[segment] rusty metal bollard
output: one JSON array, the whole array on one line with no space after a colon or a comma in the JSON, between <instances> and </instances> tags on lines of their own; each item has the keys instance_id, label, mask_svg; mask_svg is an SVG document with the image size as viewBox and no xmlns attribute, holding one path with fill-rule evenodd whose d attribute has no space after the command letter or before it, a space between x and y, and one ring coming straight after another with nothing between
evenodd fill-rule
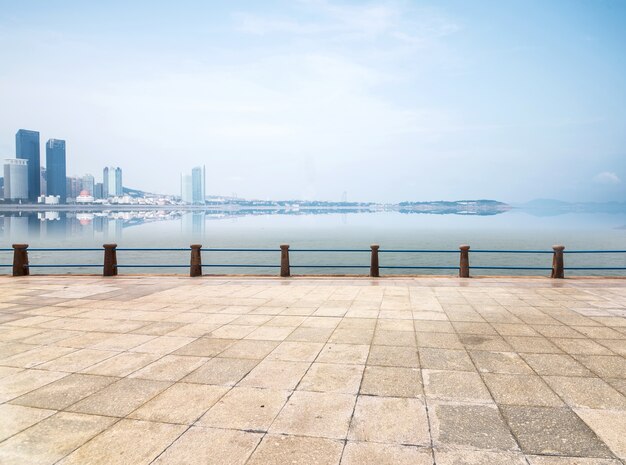
<instances>
[{"instance_id":1,"label":"rusty metal bollard","mask_svg":"<svg viewBox=\"0 0 626 465\"><path fill-rule=\"evenodd\" d=\"M13 265L13 276L27 276L30 274L28 264L29 264L28 257L28 244L13 244L12 246L14 250Z\"/></svg>"},{"instance_id":2,"label":"rusty metal bollard","mask_svg":"<svg viewBox=\"0 0 626 465\"><path fill-rule=\"evenodd\" d=\"M191 250L190 271L190 277L202 276L201 250L202 245L198 244L194 244L190 246Z\"/></svg>"},{"instance_id":3,"label":"rusty metal bollard","mask_svg":"<svg viewBox=\"0 0 626 465\"><path fill-rule=\"evenodd\" d=\"M564 251L565 247L562 245L553 245L553 258L552 267L551 278L558 279L564 279Z\"/></svg>"},{"instance_id":4,"label":"rusty metal bollard","mask_svg":"<svg viewBox=\"0 0 626 465\"><path fill-rule=\"evenodd\" d=\"M469 278L470 276L469 256L469 252L470 246L468 245L463 245L459 246L460 252L459 277L464 278Z\"/></svg>"},{"instance_id":5,"label":"rusty metal bollard","mask_svg":"<svg viewBox=\"0 0 626 465\"><path fill-rule=\"evenodd\" d=\"M289 245L287 244L280 245L281 252L280 275L282 277L290 277L289 249Z\"/></svg>"},{"instance_id":6,"label":"rusty metal bollard","mask_svg":"<svg viewBox=\"0 0 626 465\"><path fill-rule=\"evenodd\" d=\"M377 244L373 244L370 246L371 250L371 254L370 273L370 277L380 277L379 268L379 257L378 255L380 246Z\"/></svg>"},{"instance_id":7,"label":"rusty metal bollard","mask_svg":"<svg viewBox=\"0 0 626 465\"><path fill-rule=\"evenodd\" d=\"M117 244L103 244L104 252L103 276L117 276L118 272L117 269L117 265L116 250Z\"/></svg>"}]
</instances>

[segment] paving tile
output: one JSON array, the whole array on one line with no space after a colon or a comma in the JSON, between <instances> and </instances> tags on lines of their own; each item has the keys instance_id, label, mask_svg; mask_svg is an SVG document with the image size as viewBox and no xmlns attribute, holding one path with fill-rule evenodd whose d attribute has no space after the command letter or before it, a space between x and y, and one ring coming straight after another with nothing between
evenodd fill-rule
<instances>
[{"instance_id":1,"label":"paving tile","mask_svg":"<svg viewBox=\"0 0 626 465\"><path fill-rule=\"evenodd\" d=\"M249 334L245 339L252 340L279 341L283 341L293 332L294 328L289 326L261 326Z\"/></svg>"},{"instance_id":2,"label":"paving tile","mask_svg":"<svg viewBox=\"0 0 626 465\"><path fill-rule=\"evenodd\" d=\"M208 384L230 386L234 386L258 364L258 360L246 359L212 358L199 368L182 379L183 382Z\"/></svg>"},{"instance_id":3,"label":"paving tile","mask_svg":"<svg viewBox=\"0 0 626 465\"><path fill-rule=\"evenodd\" d=\"M229 324L221 327L215 330L208 334L209 337L229 339L241 339L245 337L254 331L258 326L246 325L241 325Z\"/></svg>"},{"instance_id":4,"label":"paving tile","mask_svg":"<svg viewBox=\"0 0 626 465\"><path fill-rule=\"evenodd\" d=\"M269 429L269 433L320 437L332 439L345 439L355 402L356 396L344 394L324 393L300 391L295 391L285 406Z\"/></svg>"},{"instance_id":5,"label":"paving tile","mask_svg":"<svg viewBox=\"0 0 626 465\"><path fill-rule=\"evenodd\" d=\"M0 407L0 417L2 420L0 423L0 442L41 421L55 413L55 411L38 408L31 408L18 405L2 404Z\"/></svg>"},{"instance_id":6,"label":"paving tile","mask_svg":"<svg viewBox=\"0 0 626 465\"><path fill-rule=\"evenodd\" d=\"M602 378L619 378L626 379L626 359L619 356L611 356L593 355L589 356L581 355L574 357L592 371Z\"/></svg>"},{"instance_id":7,"label":"paving tile","mask_svg":"<svg viewBox=\"0 0 626 465\"><path fill-rule=\"evenodd\" d=\"M23 352L0 359L0 365L9 367L32 368L70 353L77 350L73 348L50 346L39 346L27 351Z\"/></svg>"},{"instance_id":8,"label":"paving tile","mask_svg":"<svg viewBox=\"0 0 626 465\"><path fill-rule=\"evenodd\" d=\"M593 376L595 375L572 357L572 356L564 354L522 354L523 358L530 367L539 375L552 375L575 376Z\"/></svg>"},{"instance_id":9,"label":"paving tile","mask_svg":"<svg viewBox=\"0 0 626 465\"><path fill-rule=\"evenodd\" d=\"M483 377L497 404L524 405L560 407L563 403L543 380L539 376L525 375L517 375L485 373Z\"/></svg>"},{"instance_id":10,"label":"paving tile","mask_svg":"<svg viewBox=\"0 0 626 465\"><path fill-rule=\"evenodd\" d=\"M0 380L0 402L5 402L58 380L68 375L67 373L43 370L28 369L5 377Z\"/></svg>"},{"instance_id":11,"label":"paving tile","mask_svg":"<svg viewBox=\"0 0 626 465\"><path fill-rule=\"evenodd\" d=\"M420 361L422 368L440 370L465 371L476 371L473 363L466 351L462 350L427 348L421 348L419 351Z\"/></svg>"},{"instance_id":12,"label":"paving tile","mask_svg":"<svg viewBox=\"0 0 626 465\"><path fill-rule=\"evenodd\" d=\"M118 334L90 346L90 348L102 350L125 351L145 343L155 338L154 336L135 334Z\"/></svg>"},{"instance_id":13,"label":"paving tile","mask_svg":"<svg viewBox=\"0 0 626 465\"><path fill-rule=\"evenodd\" d=\"M542 337L507 336L504 336L505 340L509 343L514 350L520 353L563 353L560 349L546 338Z\"/></svg>"},{"instance_id":14,"label":"paving tile","mask_svg":"<svg viewBox=\"0 0 626 465\"><path fill-rule=\"evenodd\" d=\"M569 354L592 355L614 355L611 351L605 347L589 339L581 339L553 338L550 340L564 352Z\"/></svg>"},{"instance_id":15,"label":"paving tile","mask_svg":"<svg viewBox=\"0 0 626 465\"><path fill-rule=\"evenodd\" d=\"M545 376L544 379L547 383L566 403L572 407L590 408L597 409L615 409L626 410L626 398L604 381L598 378L588 378L557 376Z\"/></svg>"},{"instance_id":16,"label":"paving tile","mask_svg":"<svg viewBox=\"0 0 626 465\"><path fill-rule=\"evenodd\" d=\"M429 407L434 443L437 447L465 447L473 449L507 450L511 451L518 450L516 442L495 405L482 405L430 403Z\"/></svg>"},{"instance_id":17,"label":"paving tile","mask_svg":"<svg viewBox=\"0 0 626 465\"><path fill-rule=\"evenodd\" d=\"M197 339L194 337L168 336L157 337L145 343L128 350L131 352L148 353L162 356L173 352L191 343Z\"/></svg>"},{"instance_id":18,"label":"paving tile","mask_svg":"<svg viewBox=\"0 0 626 465\"><path fill-rule=\"evenodd\" d=\"M352 394L357 394L360 386L363 374L364 366L360 365L313 363L298 385L298 390L323 392L330 392Z\"/></svg>"},{"instance_id":19,"label":"paving tile","mask_svg":"<svg viewBox=\"0 0 626 465\"><path fill-rule=\"evenodd\" d=\"M415 347L385 346L380 346L371 346L367 360L367 365L404 367L411 368L419 368L419 358L418 351Z\"/></svg>"},{"instance_id":20,"label":"paving tile","mask_svg":"<svg viewBox=\"0 0 626 465\"><path fill-rule=\"evenodd\" d=\"M460 334L459 338L464 347L468 350L478 350L497 351L504 352L512 350L510 346L500 335L494 335Z\"/></svg>"},{"instance_id":21,"label":"paving tile","mask_svg":"<svg viewBox=\"0 0 626 465\"><path fill-rule=\"evenodd\" d=\"M482 450L462 449L456 449L449 450L435 449L435 456L437 465L527 465L524 455L516 452Z\"/></svg>"},{"instance_id":22,"label":"paving tile","mask_svg":"<svg viewBox=\"0 0 626 465\"><path fill-rule=\"evenodd\" d=\"M51 361L38 366L39 369L45 370L71 372L77 372L85 369L97 363L117 355L118 352L110 351L86 349L80 349L69 354L62 356Z\"/></svg>"},{"instance_id":23,"label":"paving tile","mask_svg":"<svg viewBox=\"0 0 626 465\"><path fill-rule=\"evenodd\" d=\"M280 345L280 342L274 341L240 340L236 342L231 346L220 354L219 357L260 360L263 359Z\"/></svg>"},{"instance_id":24,"label":"paving tile","mask_svg":"<svg viewBox=\"0 0 626 465\"><path fill-rule=\"evenodd\" d=\"M341 463L343 465L433 465L431 449L421 447L379 443L348 441L344 451Z\"/></svg>"},{"instance_id":25,"label":"paving tile","mask_svg":"<svg viewBox=\"0 0 626 465\"><path fill-rule=\"evenodd\" d=\"M459 338L456 334L446 333L417 332L416 335L417 343L418 347L447 348L445 349L465 349Z\"/></svg>"},{"instance_id":26,"label":"paving tile","mask_svg":"<svg viewBox=\"0 0 626 465\"><path fill-rule=\"evenodd\" d=\"M478 373L447 371L423 370L422 373L425 393L427 398L460 402L485 403L491 403L494 401Z\"/></svg>"},{"instance_id":27,"label":"paving tile","mask_svg":"<svg viewBox=\"0 0 626 465\"><path fill-rule=\"evenodd\" d=\"M340 344L370 344L372 340L374 334L374 330L367 330L356 328L357 329L350 328L352 329L336 329L329 338L329 342Z\"/></svg>"},{"instance_id":28,"label":"paving tile","mask_svg":"<svg viewBox=\"0 0 626 465\"><path fill-rule=\"evenodd\" d=\"M276 390L245 387L236 387L231 390L214 405L206 413L198 422L199 425L206 426L253 431L266 432L273 421L287 401L289 392Z\"/></svg>"},{"instance_id":29,"label":"paving tile","mask_svg":"<svg viewBox=\"0 0 626 465\"><path fill-rule=\"evenodd\" d=\"M80 465L88 463L92 465L109 465L128 464L141 465L150 463L185 431L186 426L127 419L123 419L76 450L59 463L59 465Z\"/></svg>"},{"instance_id":30,"label":"paving tile","mask_svg":"<svg viewBox=\"0 0 626 465\"><path fill-rule=\"evenodd\" d=\"M132 379L124 378L87 397L68 408L70 411L95 415L102 415L124 417L167 388L171 383L167 382L138 379Z\"/></svg>"},{"instance_id":31,"label":"paving tile","mask_svg":"<svg viewBox=\"0 0 626 465\"><path fill-rule=\"evenodd\" d=\"M623 465L618 459L602 459L596 458L574 457L540 456L528 455L527 458L530 465Z\"/></svg>"},{"instance_id":32,"label":"paving tile","mask_svg":"<svg viewBox=\"0 0 626 465\"><path fill-rule=\"evenodd\" d=\"M264 361L262 361L238 384L241 386L255 387L272 389L293 390L298 384L311 364L307 362Z\"/></svg>"},{"instance_id":33,"label":"paving tile","mask_svg":"<svg viewBox=\"0 0 626 465\"><path fill-rule=\"evenodd\" d=\"M10 401L15 404L46 409L62 410L118 380L118 378L78 374L71 374L67 376Z\"/></svg>"},{"instance_id":34,"label":"paving tile","mask_svg":"<svg viewBox=\"0 0 626 465\"><path fill-rule=\"evenodd\" d=\"M291 436L277 435L267 435L263 439L247 463L247 465L280 465L284 464L297 465L308 465L312 464L321 465L335 465L339 464L343 448L343 443L337 440Z\"/></svg>"},{"instance_id":35,"label":"paving tile","mask_svg":"<svg viewBox=\"0 0 626 465\"><path fill-rule=\"evenodd\" d=\"M192 424L222 397L228 391L228 387L199 384L176 383L144 404L129 415L130 418L151 421L186 424Z\"/></svg>"},{"instance_id":36,"label":"paving tile","mask_svg":"<svg viewBox=\"0 0 626 465\"><path fill-rule=\"evenodd\" d=\"M531 406L513 406L505 405L500 408L503 415L521 447L522 451L527 454L575 456L606 458L612 458L612 454L608 448L580 418L568 408L537 407Z\"/></svg>"},{"instance_id":37,"label":"paving tile","mask_svg":"<svg viewBox=\"0 0 626 465\"><path fill-rule=\"evenodd\" d=\"M393 397L416 397L422 395L423 391L420 376L420 370L415 368L391 367L367 366L364 373L360 393L366 395L384 396Z\"/></svg>"},{"instance_id":38,"label":"paving tile","mask_svg":"<svg viewBox=\"0 0 626 465\"><path fill-rule=\"evenodd\" d=\"M323 343L303 342L284 341L269 354L267 358L269 360L294 361L303 361L310 362L314 361L324 345Z\"/></svg>"},{"instance_id":39,"label":"paving tile","mask_svg":"<svg viewBox=\"0 0 626 465\"><path fill-rule=\"evenodd\" d=\"M173 352L176 355L187 355L201 357L212 357L218 355L232 345L236 341L232 339L226 339L208 338L204 337L195 340L185 345Z\"/></svg>"},{"instance_id":40,"label":"paving tile","mask_svg":"<svg viewBox=\"0 0 626 465\"><path fill-rule=\"evenodd\" d=\"M383 330L377 329L374 334L372 345L398 346L407 347L416 347L417 345L416 338L414 332L403 331Z\"/></svg>"},{"instance_id":41,"label":"paving tile","mask_svg":"<svg viewBox=\"0 0 626 465\"><path fill-rule=\"evenodd\" d=\"M426 410L423 403L420 399L363 396L359 396L354 413L348 436L349 440L362 441L381 442L406 445L418 445L425 446L430 444L430 438Z\"/></svg>"},{"instance_id":42,"label":"paving tile","mask_svg":"<svg viewBox=\"0 0 626 465\"><path fill-rule=\"evenodd\" d=\"M591 409L574 409L577 414L597 435L612 451L619 459L626 460L626 411L605 410Z\"/></svg>"},{"instance_id":43,"label":"paving tile","mask_svg":"<svg viewBox=\"0 0 626 465\"><path fill-rule=\"evenodd\" d=\"M171 355L167 355L152 363L129 375L130 378L136 378L165 381L177 381L193 371L205 363L208 359L203 357Z\"/></svg>"},{"instance_id":44,"label":"paving tile","mask_svg":"<svg viewBox=\"0 0 626 465\"><path fill-rule=\"evenodd\" d=\"M499 352L477 351L472 351L469 353L479 372L484 373L522 374L533 374L532 370L518 354L513 352Z\"/></svg>"},{"instance_id":45,"label":"paving tile","mask_svg":"<svg viewBox=\"0 0 626 465\"><path fill-rule=\"evenodd\" d=\"M307 327L303 325L295 329L286 339L291 341L314 342L320 342L324 343L328 341L330 337L334 330L334 327L329 328L327 327Z\"/></svg>"},{"instance_id":46,"label":"paving tile","mask_svg":"<svg viewBox=\"0 0 626 465\"><path fill-rule=\"evenodd\" d=\"M353 364L365 364L367 360L370 348L368 345L358 344L344 344L330 343L325 345L315 361L319 362L328 363Z\"/></svg>"},{"instance_id":47,"label":"paving tile","mask_svg":"<svg viewBox=\"0 0 626 465\"><path fill-rule=\"evenodd\" d=\"M31 427L11 437L0 444L0 462L4 465L36 465L53 464L84 443L114 423L116 419L100 416L61 412L45 419Z\"/></svg>"}]
</instances>

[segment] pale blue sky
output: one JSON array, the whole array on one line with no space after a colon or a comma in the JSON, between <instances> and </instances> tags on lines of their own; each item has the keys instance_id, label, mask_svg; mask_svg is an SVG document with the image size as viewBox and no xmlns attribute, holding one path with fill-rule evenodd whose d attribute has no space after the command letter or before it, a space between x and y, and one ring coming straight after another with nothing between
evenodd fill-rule
<instances>
[{"instance_id":1,"label":"pale blue sky","mask_svg":"<svg viewBox=\"0 0 626 465\"><path fill-rule=\"evenodd\" d=\"M20 128L40 130L42 137L67 139L68 174L94 173L99 179L104 164L121 165L127 186L166 193L177 193L180 171L207 164L207 193L261 198L294 198L339 200L345 190L350 200L391 201L473 198L491 198L514 202L546 197L567 200L626 200L626 2L621 0L376 2L292 1L166 2L0 1L0 158L14 156L14 133Z\"/></svg>"}]
</instances>

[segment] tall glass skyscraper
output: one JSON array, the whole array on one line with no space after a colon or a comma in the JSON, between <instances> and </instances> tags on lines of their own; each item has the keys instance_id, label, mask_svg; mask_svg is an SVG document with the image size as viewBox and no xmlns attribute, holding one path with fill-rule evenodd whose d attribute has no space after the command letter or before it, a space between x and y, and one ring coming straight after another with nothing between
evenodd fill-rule
<instances>
[{"instance_id":1,"label":"tall glass skyscraper","mask_svg":"<svg viewBox=\"0 0 626 465\"><path fill-rule=\"evenodd\" d=\"M20 159L24 159L28 161L28 200L32 202L37 202L37 199L40 194L40 136L39 132L29 130L21 129L16 132L16 158Z\"/></svg>"},{"instance_id":2,"label":"tall glass skyscraper","mask_svg":"<svg viewBox=\"0 0 626 465\"><path fill-rule=\"evenodd\" d=\"M197 204L204 204L205 200L205 167L204 166L200 167L196 167L192 169L192 203Z\"/></svg>"},{"instance_id":3,"label":"tall glass skyscraper","mask_svg":"<svg viewBox=\"0 0 626 465\"><path fill-rule=\"evenodd\" d=\"M47 195L60 196L59 203L66 203L67 196L66 173L66 147L65 140L51 139L46 142L46 160L47 188Z\"/></svg>"},{"instance_id":4,"label":"tall glass skyscraper","mask_svg":"<svg viewBox=\"0 0 626 465\"><path fill-rule=\"evenodd\" d=\"M105 167L103 171L103 198L115 197L123 195L122 172L121 168L117 167Z\"/></svg>"}]
</instances>

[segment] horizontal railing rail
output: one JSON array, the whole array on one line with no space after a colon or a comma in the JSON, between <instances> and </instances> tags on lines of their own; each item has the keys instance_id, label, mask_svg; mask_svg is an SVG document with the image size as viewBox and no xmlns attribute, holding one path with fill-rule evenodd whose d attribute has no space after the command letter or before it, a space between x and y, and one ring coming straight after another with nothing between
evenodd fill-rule
<instances>
[{"instance_id":1,"label":"horizontal railing rail","mask_svg":"<svg viewBox=\"0 0 626 465\"><path fill-rule=\"evenodd\" d=\"M471 253L504 254L552 254L552 266L498 265L469 265L470 246L462 245L456 250L424 249L381 249L375 244L366 249L291 248L286 243L277 248L203 248L197 243L188 248L142 247L119 247L115 244L104 244L103 249L90 247L60 248L42 247L29 248L28 244L14 244L12 248L0 248L0 252L13 252L13 264L0 264L0 267L12 267L14 276L30 275L30 268L87 268L102 267L104 276L116 276L120 268L189 268L190 276L202 276L202 268L219 268L280 269L280 276L289 277L292 269L362 269L369 268L369 277L380 277L380 269L389 270L458 270L460 278L470 277L470 270L516 270L551 271L551 278L563 278L566 270L577 271L626 271L626 266L577 266L565 267L564 262L564 254L626 254L626 250L576 250L566 251L563 245L552 246L552 250L511 250L477 249ZM439 265L380 265L379 253L388 254L460 254L459 266ZM290 253L370 253L370 264L290 264ZM102 264L86 263L82 264L72 263L29 263L28 252L92 252L104 250L104 260ZM164 263L117 263L117 252L180 252L191 251L190 264ZM202 263L202 253L208 254L215 252L280 253L280 264L256 263Z\"/></svg>"}]
</instances>

